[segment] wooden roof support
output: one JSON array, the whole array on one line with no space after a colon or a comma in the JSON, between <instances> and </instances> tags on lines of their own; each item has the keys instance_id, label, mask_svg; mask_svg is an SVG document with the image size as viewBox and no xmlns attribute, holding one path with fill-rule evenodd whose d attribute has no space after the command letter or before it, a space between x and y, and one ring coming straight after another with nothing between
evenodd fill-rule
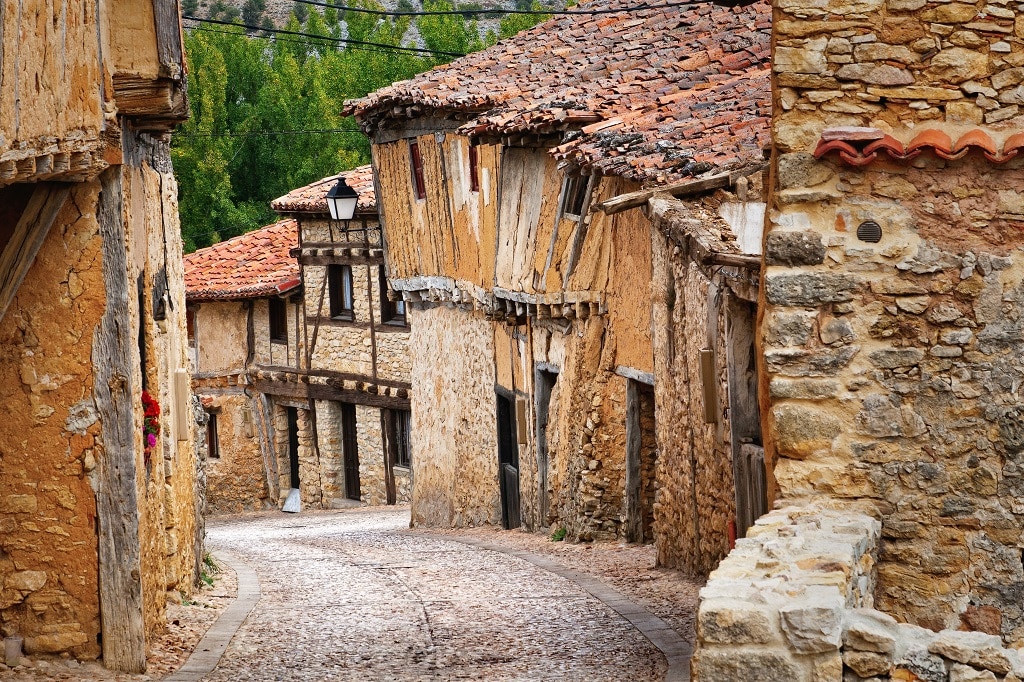
<instances>
[{"instance_id":1,"label":"wooden roof support","mask_svg":"<svg viewBox=\"0 0 1024 682\"><path fill-rule=\"evenodd\" d=\"M714 189L731 186L740 178L748 176L764 170L768 167L767 162L746 167L733 171L695 180L687 180L655 188L642 190L613 197L596 205L596 208L607 214L612 214L645 205L655 194L666 193L676 197L700 194Z\"/></svg>"},{"instance_id":2,"label":"wooden roof support","mask_svg":"<svg viewBox=\"0 0 1024 682\"><path fill-rule=\"evenodd\" d=\"M44 183L40 183L36 187L24 211L15 228L11 238L0 254L0 320L2 320L24 278L31 267L59 211L70 194L69 186Z\"/></svg>"}]
</instances>

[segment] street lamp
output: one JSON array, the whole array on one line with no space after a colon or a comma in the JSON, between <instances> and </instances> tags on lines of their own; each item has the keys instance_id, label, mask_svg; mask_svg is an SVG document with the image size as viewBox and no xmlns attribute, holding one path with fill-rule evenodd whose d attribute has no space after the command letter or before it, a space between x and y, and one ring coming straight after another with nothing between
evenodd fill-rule
<instances>
[{"instance_id":1,"label":"street lamp","mask_svg":"<svg viewBox=\"0 0 1024 682\"><path fill-rule=\"evenodd\" d=\"M337 184L327 193L326 198L332 219L347 221L353 217L358 199L358 193L348 186L344 178L339 178Z\"/></svg>"}]
</instances>

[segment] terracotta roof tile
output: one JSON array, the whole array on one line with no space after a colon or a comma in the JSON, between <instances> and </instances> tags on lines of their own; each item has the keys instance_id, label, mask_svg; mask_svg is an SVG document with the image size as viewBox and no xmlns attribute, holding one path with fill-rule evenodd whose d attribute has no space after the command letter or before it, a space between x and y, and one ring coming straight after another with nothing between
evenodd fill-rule
<instances>
[{"instance_id":1,"label":"terracotta roof tile","mask_svg":"<svg viewBox=\"0 0 1024 682\"><path fill-rule=\"evenodd\" d=\"M912 160L923 152L928 151L943 159L954 160L962 158L973 150L978 150L993 163L1002 164L1014 158L1024 144L1024 133L1016 133L1006 138L1000 153L998 144L987 131L977 128L971 129L959 136L955 144L947 131L933 128L922 129L906 144L892 136L874 128L851 128L842 127L823 130L814 153L817 158L822 158L833 152L837 152L841 160L850 165L859 167L868 165L879 158L879 152L885 152L891 160L906 161Z\"/></svg>"},{"instance_id":2,"label":"terracotta roof tile","mask_svg":"<svg viewBox=\"0 0 1024 682\"><path fill-rule=\"evenodd\" d=\"M252 298L280 294L297 287L301 283L299 263L289 255L289 250L298 246L298 227L295 219L287 219L186 255L184 259L186 300L193 301Z\"/></svg>"},{"instance_id":3,"label":"terracotta roof tile","mask_svg":"<svg viewBox=\"0 0 1024 682\"><path fill-rule=\"evenodd\" d=\"M563 132L565 137L554 153L592 171L648 182L665 182L701 172L760 160L769 140L770 100L770 4L765 0L743 7L725 7L709 3L658 5L645 10L628 9L628 0L596 0L579 6L597 9L623 7L621 14L559 16L492 47L385 88L345 106L369 132L386 117L453 116L468 121L461 131L472 136ZM621 118L617 126L598 127L591 124Z\"/></svg>"},{"instance_id":4,"label":"terracotta roof tile","mask_svg":"<svg viewBox=\"0 0 1024 682\"><path fill-rule=\"evenodd\" d=\"M309 185L293 190L287 194L271 202L271 209L281 213L309 213L326 215L329 213L326 201L326 195L340 177L344 177L348 185L358 193L359 197L356 209L357 213L377 213L372 167L367 165L321 179Z\"/></svg>"}]
</instances>

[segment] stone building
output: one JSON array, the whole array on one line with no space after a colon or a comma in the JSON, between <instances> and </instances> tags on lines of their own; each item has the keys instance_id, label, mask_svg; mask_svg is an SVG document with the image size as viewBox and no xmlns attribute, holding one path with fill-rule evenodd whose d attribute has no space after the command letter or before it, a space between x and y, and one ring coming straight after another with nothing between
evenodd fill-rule
<instances>
[{"instance_id":1,"label":"stone building","mask_svg":"<svg viewBox=\"0 0 1024 682\"><path fill-rule=\"evenodd\" d=\"M206 455L206 503L211 514L277 507L281 486L278 480L279 456L285 460L284 473L288 475L288 450L278 455L273 436L274 405L270 397L255 390L249 373L260 366L299 368L301 336L299 323L301 282L299 266L288 252L298 244L296 221L283 221L217 244L185 256L185 288L188 311L188 342L193 365L193 389L200 399L208 421L201 441ZM286 481L283 488L285 495L290 487Z\"/></svg>"},{"instance_id":2,"label":"stone building","mask_svg":"<svg viewBox=\"0 0 1024 682\"><path fill-rule=\"evenodd\" d=\"M1024 678L1024 665L1015 650L1024 638L1024 593L1020 378L1022 371L1021 295L1024 279L1021 147L1024 26L1017 4L879 0L858 2L776 2L773 179L766 245L762 339L766 394L766 447L779 511L769 514L716 572L703 594L697 672L701 680L741 679L755 670L774 669L778 679L1018 680Z\"/></svg>"},{"instance_id":3,"label":"stone building","mask_svg":"<svg viewBox=\"0 0 1024 682\"><path fill-rule=\"evenodd\" d=\"M687 274L689 201L671 198L717 194L704 209L714 213L714 250L738 257L728 265L698 256L700 267L720 267L746 281L745 269L760 267L731 242L751 221L718 217L718 205L734 204L756 212L761 188L741 199L730 190L761 171L768 126L769 7L726 8L710 4L639 9L608 1L588 5L609 13L558 17L498 45L372 94L348 107L371 138L391 286L404 294L412 321L414 458L417 464L412 500L413 523L459 526L501 522L505 527L565 528L570 539L619 538L660 543L664 563L685 565L694 551L720 557L728 548L728 522L735 511L729 420L716 418L717 425L669 423L696 408L703 415L704 394L668 378L695 363L724 297L709 302L709 279L699 283ZM728 376L720 353L722 371L708 374L715 395L727 400ZM708 447L696 463L681 432L697 431ZM654 352L693 339L684 357L657 360ZM642 208L660 191L665 215L657 219ZM705 459L720 468L694 485L694 467L703 468ZM706 492L726 499L722 508L693 502ZM694 527L711 523L713 540L700 545ZM652 333L652 306L660 307L661 323L673 323Z\"/></svg>"},{"instance_id":4,"label":"stone building","mask_svg":"<svg viewBox=\"0 0 1024 682\"><path fill-rule=\"evenodd\" d=\"M197 531L196 459L192 443L195 426L187 370L184 305L168 293L180 289L183 276L176 196L168 146L170 128L186 115L180 23L174 2L128 2L114 6L73 1L60 8L30 0L0 13L0 374L0 399L6 415L0 427L0 629L4 636L21 636L28 654L65 654L86 660L101 656L108 669L135 672L145 671L147 644L164 626L166 599L192 593L203 540Z\"/></svg>"},{"instance_id":5,"label":"stone building","mask_svg":"<svg viewBox=\"0 0 1024 682\"><path fill-rule=\"evenodd\" d=\"M213 513L284 507L293 489L297 498L286 507L293 512L302 506L335 508L349 503L386 504L407 501L410 481L407 329L403 303L393 304L388 297L374 197L372 171L367 167L341 174L359 194L357 214L348 224L330 220L325 197L340 177L335 175L294 191L271 204L286 219L186 256L186 279L195 392L201 396L208 421L206 429L208 506Z\"/></svg>"},{"instance_id":6,"label":"stone building","mask_svg":"<svg viewBox=\"0 0 1024 682\"><path fill-rule=\"evenodd\" d=\"M412 472L411 445L409 324L403 300L388 287L382 243L386 237L379 219L372 167L365 166L311 183L271 202L272 209L297 221L300 241L292 254L301 266L303 289L302 307L304 359L308 380L288 395L308 400L319 459L331 468L323 473L320 502L303 497L303 503L335 506L349 499L372 505L409 502ZM354 217L349 221L332 221L325 197L341 178L358 196ZM257 388L269 377L257 373Z\"/></svg>"}]
</instances>

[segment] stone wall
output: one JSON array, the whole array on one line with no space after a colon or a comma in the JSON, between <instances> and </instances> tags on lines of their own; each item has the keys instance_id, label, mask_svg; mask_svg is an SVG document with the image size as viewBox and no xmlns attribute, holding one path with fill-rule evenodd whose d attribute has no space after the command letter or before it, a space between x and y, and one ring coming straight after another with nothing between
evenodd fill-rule
<instances>
[{"instance_id":1,"label":"stone wall","mask_svg":"<svg viewBox=\"0 0 1024 682\"><path fill-rule=\"evenodd\" d=\"M287 297L286 302L286 311L288 343L269 342L269 303L267 299L257 299L253 301L254 337L254 364L265 366L284 367L296 369L304 366L305 342L300 314L301 306Z\"/></svg>"},{"instance_id":2,"label":"stone wall","mask_svg":"<svg viewBox=\"0 0 1024 682\"><path fill-rule=\"evenodd\" d=\"M728 396L725 314L729 290L712 281L658 230L652 229L654 248L654 294L652 306L652 324L655 353L658 455L657 471L658 489L655 504L655 535L659 565L680 568L699 575L708 573L729 550L729 523L736 518L735 490ZM716 423L707 423L705 416L700 350L713 349L717 381Z\"/></svg>"},{"instance_id":3,"label":"stone wall","mask_svg":"<svg viewBox=\"0 0 1024 682\"><path fill-rule=\"evenodd\" d=\"M872 501L883 522L877 604L896 618L934 629L961 627L992 630L1012 642L1024 638L1021 481L1019 378L1022 371L1021 296L1024 284L1022 171L1010 135L1021 130L1019 111L1024 51L1016 8L1003 4L942 3L913 0L808 3L782 0L776 4L776 193L766 251L765 365L771 378L771 431L779 496L790 498L823 495ZM881 232L878 242L861 239L871 220ZM865 147L875 141L878 154L872 157ZM825 131L840 124L859 128ZM833 152L815 146L832 142Z\"/></svg>"},{"instance_id":4,"label":"stone wall","mask_svg":"<svg viewBox=\"0 0 1024 682\"><path fill-rule=\"evenodd\" d=\"M299 407L293 407L297 413L298 449L298 470L300 497L303 508L323 508L324 496L322 473L313 444L313 437L309 410ZM288 411L290 405L288 401L282 402L272 398L273 406L273 447L277 462L279 494L278 507L282 507L291 489L291 467L289 447Z\"/></svg>"},{"instance_id":5,"label":"stone wall","mask_svg":"<svg viewBox=\"0 0 1024 682\"><path fill-rule=\"evenodd\" d=\"M227 393L221 392L206 397L203 408L216 415L217 429L220 457L206 460L207 492L207 503L210 514L234 513L266 509L277 501L269 499L268 484L259 444L259 437L252 402L239 387Z\"/></svg>"},{"instance_id":6,"label":"stone wall","mask_svg":"<svg viewBox=\"0 0 1024 682\"><path fill-rule=\"evenodd\" d=\"M494 358L494 340L491 323L478 314L456 308L435 307L427 309L410 309L411 333L410 344L415 350L412 372L412 421L415 480L411 500L413 525L469 526L500 523L501 517L498 484Z\"/></svg>"},{"instance_id":7,"label":"stone wall","mask_svg":"<svg viewBox=\"0 0 1024 682\"><path fill-rule=\"evenodd\" d=\"M892 616L872 608L876 581L876 556L883 541L880 522L853 509L809 505L780 508L762 517L710 577L702 591L697 623L698 649L692 664L693 679L700 682L729 682L755 679L770 682L853 682L859 680L916 680L927 682L1019 681L1024 678L1024 659L1016 649L1004 649L1000 637L980 632L945 630L937 633L918 626L897 622Z\"/></svg>"}]
</instances>

